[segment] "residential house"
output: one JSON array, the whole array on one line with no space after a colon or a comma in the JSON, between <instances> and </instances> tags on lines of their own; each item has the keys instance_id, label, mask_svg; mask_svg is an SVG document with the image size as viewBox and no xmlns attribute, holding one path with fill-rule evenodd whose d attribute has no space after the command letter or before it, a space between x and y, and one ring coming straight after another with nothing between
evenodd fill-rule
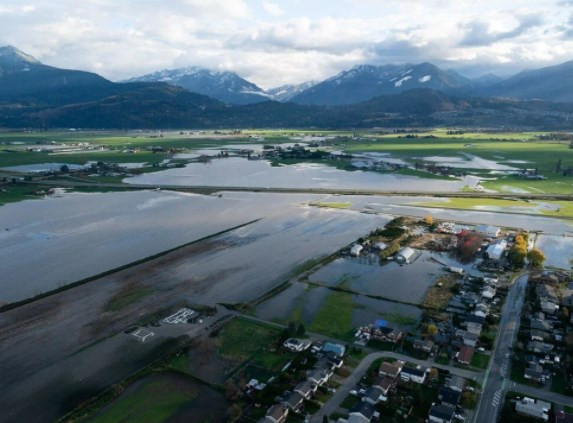
<instances>
[{"instance_id":1,"label":"residential house","mask_svg":"<svg viewBox=\"0 0 573 423\"><path fill-rule=\"evenodd\" d=\"M549 412L551 408L551 404L547 402L526 397L516 402L516 411L521 414L532 417L548 421L549 417Z\"/></svg>"},{"instance_id":2,"label":"residential house","mask_svg":"<svg viewBox=\"0 0 573 423\"><path fill-rule=\"evenodd\" d=\"M374 405L364 401L360 402L354 407L350 410L348 422L350 423L350 419L354 416L358 418L361 418L368 422L372 420L376 411Z\"/></svg>"},{"instance_id":3,"label":"residential house","mask_svg":"<svg viewBox=\"0 0 573 423\"><path fill-rule=\"evenodd\" d=\"M413 344L413 348L419 350L429 353L431 353L434 343L433 341L427 339L425 340L420 339L416 339Z\"/></svg>"},{"instance_id":4,"label":"residential house","mask_svg":"<svg viewBox=\"0 0 573 423\"><path fill-rule=\"evenodd\" d=\"M556 313L557 310L558 312L559 306L555 302L551 301L541 301L540 306L542 311L546 314L552 315Z\"/></svg>"},{"instance_id":5,"label":"residential house","mask_svg":"<svg viewBox=\"0 0 573 423\"><path fill-rule=\"evenodd\" d=\"M488 286L483 289L481 294L483 298L490 299L494 298L496 294L496 288L491 286Z\"/></svg>"},{"instance_id":6,"label":"residential house","mask_svg":"<svg viewBox=\"0 0 573 423\"><path fill-rule=\"evenodd\" d=\"M301 395L306 399L310 399L317 389L317 385L307 380L307 381L300 382L293 390L293 392L299 393Z\"/></svg>"},{"instance_id":7,"label":"residential house","mask_svg":"<svg viewBox=\"0 0 573 423\"><path fill-rule=\"evenodd\" d=\"M501 240L496 243L491 245L487 248L486 253L489 259L495 261L499 261L502 257L507 247L507 241L503 240Z\"/></svg>"},{"instance_id":8,"label":"residential house","mask_svg":"<svg viewBox=\"0 0 573 423\"><path fill-rule=\"evenodd\" d=\"M530 339L533 341L537 341L542 342L546 340L549 336L546 332L534 329L530 331Z\"/></svg>"},{"instance_id":9,"label":"residential house","mask_svg":"<svg viewBox=\"0 0 573 423\"><path fill-rule=\"evenodd\" d=\"M476 232L477 232L487 237L494 238L498 237L501 232L501 228L490 225L479 225L475 228Z\"/></svg>"},{"instance_id":10,"label":"residential house","mask_svg":"<svg viewBox=\"0 0 573 423\"><path fill-rule=\"evenodd\" d=\"M479 336L482 330L482 325L480 324L469 322L468 321L466 328L467 332L474 334L478 336Z\"/></svg>"},{"instance_id":11,"label":"residential house","mask_svg":"<svg viewBox=\"0 0 573 423\"><path fill-rule=\"evenodd\" d=\"M311 346L311 342L307 340L301 340L293 338L288 338L283 344L284 347L294 352L299 352L303 351L307 349Z\"/></svg>"},{"instance_id":12,"label":"residential house","mask_svg":"<svg viewBox=\"0 0 573 423\"><path fill-rule=\"evenodd\" d=\"M372 385L373 387L377 387L378 388L382 391L382 396L387 397L389 391L392 387L394 383L394 381L391 377L387 376L382 377L378 376L379 377L376 377Z\"/></svg>"},{"instance_id":13,"label":"residential house","mask_svg":"<svg viewBox=\"0 0 573 423\"><path fill-rule=\"evenodd\" d=\"M455 408L444 404L436 404L431 407L429 414L429 422L436 423L450 423L453 421L455 413Z\"/></svg>"},{"instance_id":14,"label":"residential house","mask_svg":"<svg viewBox=\"0 0 573 423\"><path fill-rule=\"evenodd\" d=\"M289 411L287 407L282 404L275 404L268 409L265 417L261 422L270 423L284 423L287 419Z\"/></svg>"},{"instance_id":15,"label":"residential house","mask_svg":"<svg viewBox=\"0 0 573 423\"><path fill-rule=\"evenodd\" d=\"M339 357L345 356L344 355L346 351L346 347L344 345L327 342L322 348L323 353L331 352L335 354Z\"/></svg>"},{"instance_id":16,"label":"residential house","mask_svg":"<svg viewBox=\"0 0 573 423\"><path fill-rule=\"evenodd\" d=\"M463 336L463 344L470 347L475 347L479 338L479 335L466 331Z\"/></svg>"},{"instance_id":17,"label":"residential house","mask_svg":"<svg viewBox=\"0 0 573 423\"><path fill-rule=\"evenodd\" d=\"M445 386L441 386L438 392L438 397L440 401L444 404L456 407L460 401L461 397L461 392L458 391Z\"/></svg>"},{"instance_id":18,"label":"residential house","mask_svg":"<svg viewBox=\"0 0 573 423\"><path fill-rule=\"evenodd\" d=\"M462 393L465 387L465 380L463 377L455 375L451 375L445 386L446 386L451 389Z\"/></svg>"},{"instance_id":19,"label":"residential house","mask_svg":"<svg viewBox=\"0 0 573 423\"><path fill-rule=\"evenodd\" d=\"M299 393L297 392L290 392L285 399L282 404L288 408L291 411L295 412L295 413L299 411L303 404L305 398Z\"/></svg>"},{"instance_id":20,"label":"residential house","mask_svg":"<svg viewBox=\"0 0 573 423\"><path fill-rule=\"evenodd\" d=\"M333 370L335 368L340 368L344 364L344 360L334 353L330 352L328 352L325 357L326 361L330 366Z\"/></svg>"},{"instance_id":21,"label":"residential house","mask_svg":"<svg viewBox=\"0 0 573 423\"><path fill-rule=\"evenodd\" d=\"M483 324L484 320L485 320L485 316L480 316L473 314L471 314L466 316L465 321L468 323L472 323Z\"/></svg>"},{"instance_id":22,"label":"residential house","mask_svg":"<svg viewBox=\"0 0 573 423\"><path fill-rule=\"evenodd\" d=\"M537 382L545 384L549 376L549 372L545 371L543 367L536 363L534 364L530 364L528 368L525 369L524 376L525 378Z\"/></svg>"},{"instance_id":23,"label":"residential house","mask_svg":"<svg viewBox=\"0 0 573 423\"><path fill-rule=\"evenodd\" d=\"M422 384L425 382L427 371L427 369L420 366L416 367L416 368L408 366L404 366L400 374L401 379L405 381L412 381L416 383Z\"/></svg>"},{"instance_id":24,"label":"residential house","mask_svg":"<svg viewBox=\"0 0 573 423\"><path fill-rule=\"evenodd\" d=\"M371 404L374 405L381 401L386 401L386 396L385 396L380 388L374 386L370 386L366 391L362 399L362 400Z\"/></svg>"},{"instance_id":25,"label":"residential house","mask_svg":"<svg viewBox=\"0 0 573 423\"><path fill-rule=\"evenodd\" d=\"M534 353L546 354L552 351L554 347L552 344L536 341L531 341L527 344L527 348L529 352L530 351Z\"/></svg>"},{"instance_id":26,"label":"residential house","mask_svg":"<svg viewBox=\"0 0 573 423\"><path fill-rule=\"evenodd\" d=\"M399 361L395 361L391 363L387 362L383 362L380 367L379 370L379 375L382 376L387 376L394 379L395 378L399 375L403 367L403 364Z\"/></svg>"},{"instance_id":27,"label":"residential house","mask_svg":"<svg viewBox=\"0 0 573 423\"><path fill-rule=\"evenodd\" d=\"M477 316L483 317L485 318L489 313L489 309L488 305L482 302L477 304L476 305L473 314Z\"/></svg>"},{"instance_id":28,"label":"residential house","mask_svg":"<svg viewBox=\"0 0 573 423\"><path fill-rule=\"evenodd\" d=\"M333 374L331 370L325 369L313 369L309 374L307 378L307 380L314 384L318 386L320 386L327 382Z\"/></svg>"},{"instance_id":29,"label":"residential house","mask_svg":"<svg viewBox=\"0 0 573 423\"><path fill-rule=\"evenodd\" d=\"M463 345L460 349L457 355L457 360L460 364L469 365L471 364L475 350L473 347L470 347L466 345Z\"/></svg>"},{"instance_id":30,"label":"residential house","mask_svg":"<svg viewBox=\"0 0 573 423\"><path fill-rule=\"evenodd\" d=\"M532 330L536 330L548 332L552 332L554 328L554 326L551 322L544 320L534 319L530 321L530 326Z\"/></svg>"}]
</instances>

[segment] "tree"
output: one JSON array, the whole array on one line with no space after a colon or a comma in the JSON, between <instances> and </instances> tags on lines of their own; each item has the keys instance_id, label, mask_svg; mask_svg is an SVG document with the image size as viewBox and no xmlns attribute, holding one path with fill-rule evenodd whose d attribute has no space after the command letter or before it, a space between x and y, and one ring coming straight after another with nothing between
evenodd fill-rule
<instances>
[{"instance_id":1,"label":"tree","mask_svg":"<svg viewBox=\"0 0 573 423\"><path fill-rule=\"evenodd\" d=\"M69 173L69 166L65 164L60 167L60 172L65 173Z\"/></svg>"},{"instance_id":2,"label":"tree","mask_svg":"<svg viewBox=\"0 0 573 423\"><path fill-rule=\"evenodd\" d=\"M233 422L237 420L242 414L243 410L242 410L241 406L236 403L234 404L228 408L226 413L227 415L227 421Z\"/></svg>"},{"instance_id":3,"label":"tree","mask_svg":"<svg viewBox=\"0 0 573 423\"><path fill-rule=\"evenodd\" d=\"M431 226L433 223L433 219L432 215L429 214L425 216L424 220L426 224L426 225Z\"/></svg>"},{"instance_id":4,"label":"tree","mask_svg":"<svg viewBox=\"0 0 573 423\"><path fill-rule=\"evenodd\" d=\"M322 422L325 423L329 423L329 419L326 415L324 416L323 417Z\"/></svg>"},{"instance_id":5,"label":"tree","mask_svg":"<svg viewBox=\"0 0 573 423\"><path fill-rule=\"evenodd\" d=\"M533 268L538 268L542 267L544 262L546 258L542 251L536 248L533 248L527 255L527 256Z\"/></svg>"},{"instance_id":6,"label":"tree","mask_svg":"<svg viewBox=\"0 0 573 423\"><path fill-rule=\"evenodd\" d=\"M432 324L428 324L427 329L427 334L432 337L436 336L438 333L438 329L436 325Z\"/></svg>"},{"instance_id":7,"label":"tree","mask_svg":"<svg viewBox=\"0 0 573 423\"><path fill-rule=\"evenodd\" d=\"M293 336L296 332L296 324L293 322L289 322L287 331L288 331L289 336Z\"/></svg>"},{"instance_id":8,"label":"tree","mask_svg":"<svg viewBox=\"0 0 573 423\"><path fill-rule=\"evenodd\" d=\"M483 242L483 236L475 232L471 232L466 230L458 234L458 239L456 248L459 256L463 261L469 260L474 257L478 250L481 246Z\"/></svg>"},{"instance_id":9,"label":"tree","mask_svg":"<svg viewBox=\"0 0 573 423\"><path fill-rule=\"evenodd\" d=\"M297 331L297 335L300 336L304 336L306 331L305 328L305 327L301 322L298 326Z\"/></svg>"}]
</instances>

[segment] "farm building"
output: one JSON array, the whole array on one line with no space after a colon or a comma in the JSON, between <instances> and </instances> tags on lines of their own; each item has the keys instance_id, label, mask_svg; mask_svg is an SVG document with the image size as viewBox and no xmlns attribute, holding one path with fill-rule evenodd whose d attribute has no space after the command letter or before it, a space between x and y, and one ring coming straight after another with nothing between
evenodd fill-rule
<instances>
[{"instance_id":1,"label":"farm building","mask_svg":"<svg viewBox=\"0 0 573 423\"><path fill-rule=\"evenodd\" d=\"M406 247L402 249L396 254L395 259L398 263L410 263L410 261L414 256L416 251L409 247Z\"/></svg>"},{"instance_id":2,"label":"farm building","mask_svg":"<svg viewBox=\"0 0 573 423\"><path fill-rule=\"evenodd\" d=\"M363 246L359 244L353 245L350 251L350 255L356 257L360 256L361 253L363 249Z\"/></svg>"}]
</instances>

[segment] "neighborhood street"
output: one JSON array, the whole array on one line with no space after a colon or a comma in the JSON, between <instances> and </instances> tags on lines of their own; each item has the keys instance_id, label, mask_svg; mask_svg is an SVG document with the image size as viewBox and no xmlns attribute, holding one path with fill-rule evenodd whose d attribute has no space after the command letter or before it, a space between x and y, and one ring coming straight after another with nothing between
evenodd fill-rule
<instances>
[{"instance_id":1,"label":"neighborhood street","mask_svg":"<svg viewBox=\"0 0 573 423\"><path fill-rule=\"evenodd\" d=\"M485 374L481 397L478 404L475 420L476 423L491 423L497 421L509 380L511 361L511 352L517 333L520 320L521 310L523 306L528 277L527 273L518 277L510 288L500 321L500 327L490 362Z\"/></svg>"}]
</instances>

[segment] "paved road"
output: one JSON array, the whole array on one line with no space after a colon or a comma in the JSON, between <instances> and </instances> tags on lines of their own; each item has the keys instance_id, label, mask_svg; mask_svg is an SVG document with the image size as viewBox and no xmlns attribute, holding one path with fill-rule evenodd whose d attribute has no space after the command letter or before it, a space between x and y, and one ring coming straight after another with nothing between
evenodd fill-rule
<instances>
[{"instance_id":1,"label":"paved road","mask_svg":"<svg viewBox=\"0 0 573 423\"><path fill-rule=\"evenodd\" d=\"M491 423L496 422L501 408L509 380L511 360L510 359L511 349L514 343L518 330L521 312L524 302L528 275L522 275L517 278L509 291L502 314L500 322L500 327L490 362L485 375L482 393L475 416L475 423Z\"/></svg>"},{"instance_id":2,"label":"paved road","mask_svg":"<svg viewBox=\"0 0 573 423\"><path fill-rule=\"evenodd\" d=\"M546 401L568 406L572 406L570 405L573 404L573 397L563 395L546 390L528 386L520 384L514 382L510 382L507 386L508 390L514 391L530 396Z\"/></svg>"},{"instance_id":3,"label":"paved road","mask_svg":"<svg viewBox=\"0 0 573 423\"><path fill-rule=\"evenodd\" d=\"M402 196L426 196L430 195L434 197L493 198L509 198L547 200L573 200L573 195L561 194L515 193L465 192L459 191L443 192L393 190L358 189L298 188L256 187L222 186L197 186L167 185L151 185L112 183L79 182L77 179L68 181L60 179L61 180L41 180L40 183L44 185L79 187L86 186L96 186L114 188L151 189L158 188L166 190L170 190L196 192L214 192L225 191L282 193L358 195L362 196L369 195ZM23 183L38 184L38 180Z\"/></svg>"},{"instance_id":4,"label":"paved road","mask_svg":"<svg viewBox=\"0 0 573 423\"><path fill-rule=\"evenodd\" d=\"M346 397L350 394L350 392L365 374L372 363L377 359L387 357L422 365L429 367L435 367L450 371L450 373L472 380L481 381L482 376L480 374L456 367L438 365L426 360L418 360L402 354L386 351L380 351L378 352L373 352L366 356L347 378L342 381L340 386L335 393L323 406L319 411L312 416L311 422L322 422L323 416L328 416L337 410Z\"/></svg>"}]
</instances>

